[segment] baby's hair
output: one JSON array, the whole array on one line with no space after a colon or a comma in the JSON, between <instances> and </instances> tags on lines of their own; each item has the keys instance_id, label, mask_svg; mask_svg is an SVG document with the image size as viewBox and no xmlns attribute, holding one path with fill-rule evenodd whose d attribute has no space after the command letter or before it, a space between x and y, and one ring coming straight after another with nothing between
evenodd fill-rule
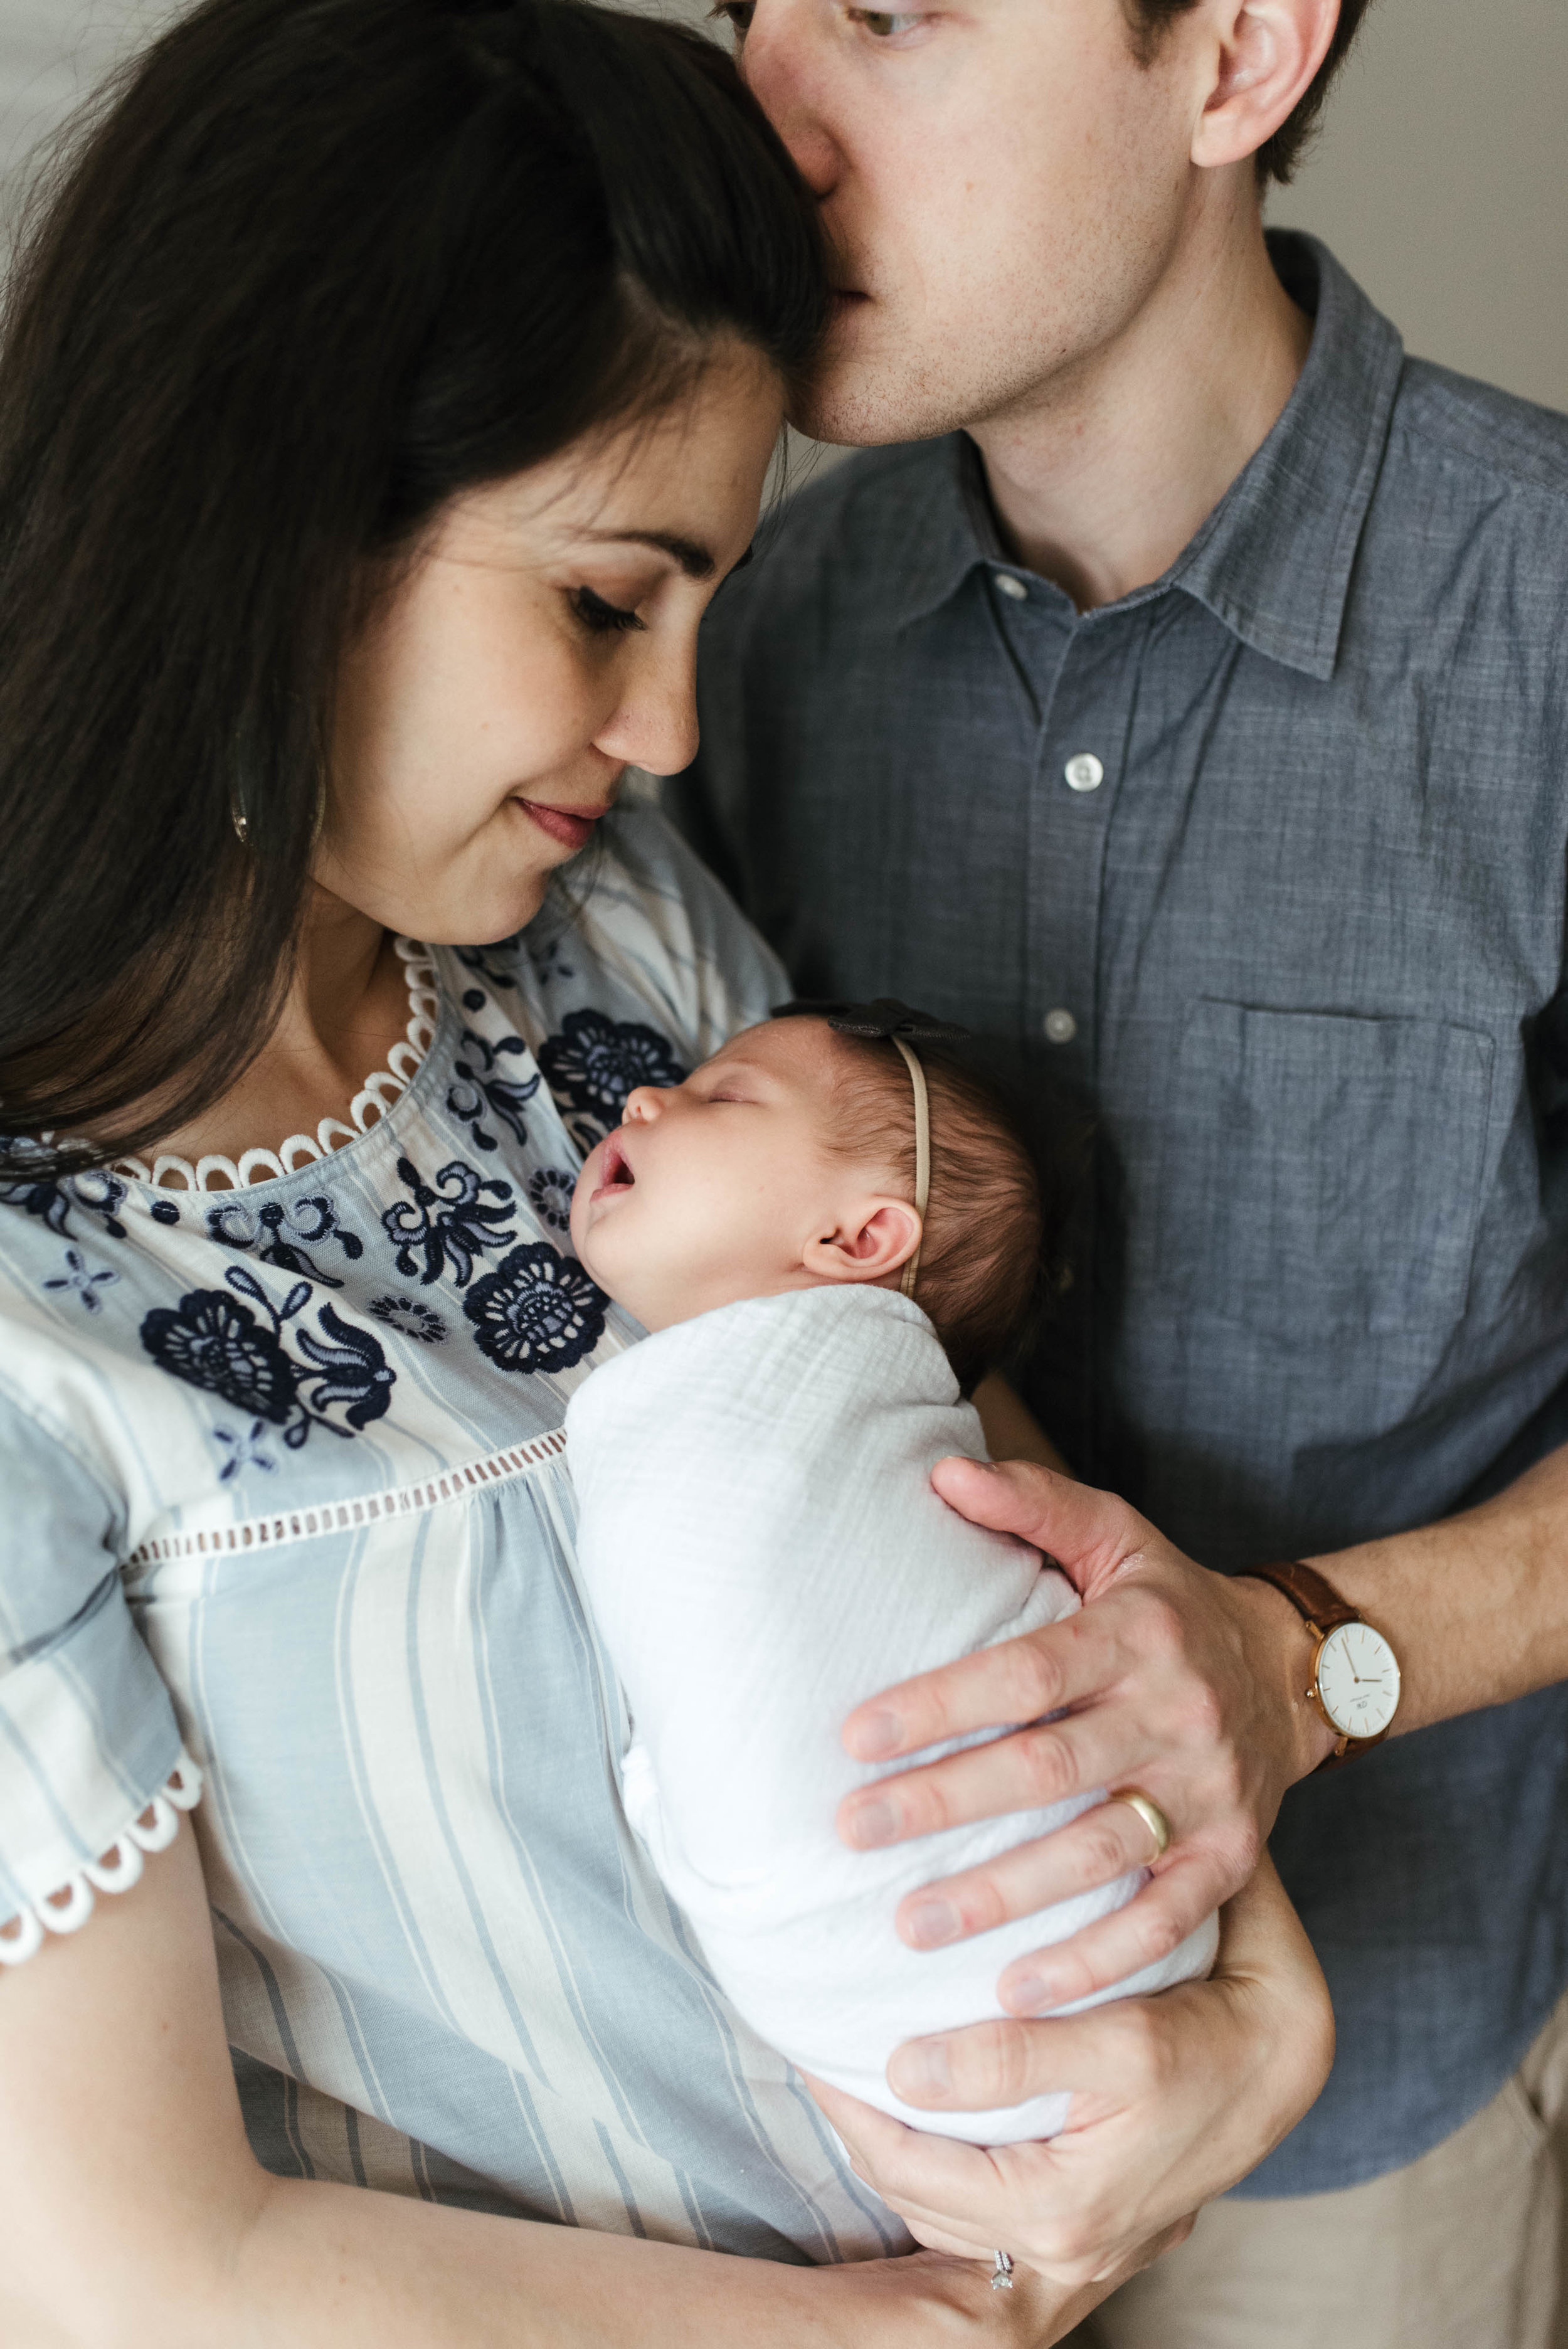
<instances>
[{"instance_id":1,"label":"baby's hair","mask_svg":"<svg viewBox=\"0 0 1568 2349\"><path fill-rule=\"evenodd\" d=\"M1017 1109L997 1085L950 1046L919 1045L930 1102L931 1184L914 1299L929 1316L965 1395L993 1369L1015 1355L1030 1337L1049 1299L1059 1206L1048 1170L1042 1169ZM913 1197L915 1176L915 1113L910 1071L892 1042L834 1032L837 1106L842 1113L830 1146L837 1153L885 1164Z\"/></svg>"}]
</instances>

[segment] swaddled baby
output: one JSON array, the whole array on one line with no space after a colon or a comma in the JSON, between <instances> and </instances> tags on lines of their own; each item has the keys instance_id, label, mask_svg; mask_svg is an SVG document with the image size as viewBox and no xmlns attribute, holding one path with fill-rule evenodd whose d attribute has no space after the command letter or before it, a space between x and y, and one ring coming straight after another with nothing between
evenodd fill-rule
<instances>
[{"instance_id":1,"label":"swaddled baby","mask_svg":"<svg viewBox=\"0 0 1568 2349\"><path fill-rule=\"evenodd\" d=\"M846 1848L833 1824L842 1797L887 1771L850 1760L839 1732L854 1706L896 1682L1064 1618L1080 1603L1065 1578L1026 1546L963 1520L931 1488L932 1466L953 1453L986 1456L977 1413L961 1397L1016 1334L1041 1259L1041 1195L1029 1154L992 1092L899 1005L803 1007L735 1039L677 1089L634 1091L621 1125L588 1158L573 1203L572 1235L584 1267L654 1334L586 1381L567 1413L568 1455L579 1499L579 1572L627 1696L634 1731L623 1769L626 1811L729 1998L761 2036L801 2067L917 2127L990 2145L1050 2135L1066 2121L1066 2094L991 2112L932 2114L903 2105L884 2080L887 2059L902 2041L1002 2014L995 1986L1004 1966L1126 1903L1141 1872L963 1942L917 1953L897 1937L893 1914L903 1894L1068 1823L1103 1792L869 1853ZM1103 1995L1147 1992L1208 1971L1217 1941L1212 1920L1172 1954Z\"/></svg>"}]
</instances>

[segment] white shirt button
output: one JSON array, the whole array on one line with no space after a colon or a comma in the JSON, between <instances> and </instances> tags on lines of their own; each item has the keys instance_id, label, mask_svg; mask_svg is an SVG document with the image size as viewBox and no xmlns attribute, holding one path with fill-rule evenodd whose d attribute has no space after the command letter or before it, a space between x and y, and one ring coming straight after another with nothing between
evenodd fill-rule
<instances>
[{"instance_id":1,"label":"white shirt button","mask_svg":"<svg viewBox=\"0 0 1568 2349\"><path fill-rule=\"evenodd\" d=\"M1027 600L1028 590L1025 582L1014 574L999 572L995 574L998 590L1012 600L1019 601Z\"/></svg>"},{"instance_id":2,"label":"white shirt button","mask_svg":"<svg viewBox=\"0 0 1568 2349\"><path fill-rule=\"evenodd\" d=\"M1092 753L1085 752L1076 755L1068 761L1064 771L1068 786L1076 792L1086 793L1096 791L1104 781L1105 770L1102 761Z\"/></svg>"},{"instance_id":3,"label":"white shirt button","mask_svg":"<svg viewBox=\"0 0 1568 2349\"><path fill-rule=\"evenodd\" d=\"M1070 1043L1078 1033L1078 1024L1073 1015L1067 1009L1056 1008L1047 1013L1043 1023L1045 1035L1051 1043L1060 1045Z\"/></svg>"}]
</instances>

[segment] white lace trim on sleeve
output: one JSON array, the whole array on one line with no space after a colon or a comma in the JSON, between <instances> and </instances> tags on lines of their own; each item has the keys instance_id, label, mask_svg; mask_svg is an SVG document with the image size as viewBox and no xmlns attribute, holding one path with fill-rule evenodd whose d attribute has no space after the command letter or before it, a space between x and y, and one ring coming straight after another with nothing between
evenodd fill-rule
<instances>
[{"instance_id":1,"label":"white lace trim on sleeve","mask_svg":"<svg viewBox=\"0 0 1568 2349\"><path fill-rule=\"evenodd\" d=\"M143 1873L144 1855L166 1850L177 1836L180 1813L193 1809L201 1798L204 1775L182 1748L167 1783L139 1816L129 1822L114 1843L99 1857L72 1876L41 1903L25 1905L19 1915L0 1926L0 1966L15 1966L33 1957L43 1943L46 1930L63 1935L79 1930L92 1913L97 1892L120 1893L134 1885Z\"/></svg>"}]
</instances>

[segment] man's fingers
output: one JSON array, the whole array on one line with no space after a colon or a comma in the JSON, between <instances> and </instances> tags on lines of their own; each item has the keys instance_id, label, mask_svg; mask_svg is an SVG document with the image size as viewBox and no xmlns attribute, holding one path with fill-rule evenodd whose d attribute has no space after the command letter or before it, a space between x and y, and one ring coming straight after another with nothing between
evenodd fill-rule
<instances>
[{"instance_id":1,"label":"man's fingers","mask_svg":"<svg viewBox=\"0 0 1568 2349\"><path fill-rule=\"evenodd\" d=\"M1223 1884L1218 1860L1204 1848L1173 1852L1158 1875L1122 1909L1078 1932L1068 1940L1013 1962L999 1978L998 1996L1012 2013L1021 2016L1038 2015L1115 1986L1169 1956L1212 1913L1233 1889Z\"/></svg>"},{"instance_id":2,"label":"man's fingers","mask_svg":"<svg viewBox=\"0 0 1568 2349\"><path fill-rule=\"evenodd\" d=\"M858 1707L844 1723L841 1740L852 1757L864 1762L884 1761L916 1753L974 1731L1030 1722L1099 1692L1117 1678L1127 1661L1119 1634L1102 1614L1089 1608L1037 1631L984 1649L886 1691Z\"/></svg>"},{"instance_id":3,"label":"man's fingers","mask_svg":"<svg viewBox=\"0 0 1568 2349\"><path fill-rule=\"evenodd\" d=\"M1093 1706L1063 1721L1037 1723L1002 1740L971 1747L921 1768L890 1775L844 1798L838 1815L839 1834L854 1849L873 1849L986 1818L1045 1810L1108 1785L1136 1777L1145 1765L1163 1758L1162 1744L1136 1720L1104 1706ZM1145 1828L1140 1858L1150 1857L1150 1837Z\"/></svg>"},{"instance_id":4,"label":"man's fingers","mask_svg":"<svg viewBox=\"0 0 1568 2349\"><path fill-rule=\"evenodd\" d=\"M896 2049L887 2066L888 2084L903 2101L915 2107L971 2111L1007 2106L1041 2095L1065 2093L1073 2096L1093 2088L1101 2106L1122 2103L1124 2088L1136 2088L1140 2081L1129 2051L1140 2035L1138 2024L1128 2025L1123 2010L1107 2007L1078 2015L1038 2021L1004 2017L907 2043ZM1077 2127L1076 2112L1068 2126Z\"/></svg>"},{"instance_id":5,"label":"man's fingers","mask_svg":"<svg viewBox=\"0 0 1568 2349\"><path fill-rule=\"evenodd\" d=\"M1020 1537L1057 1560L1081 1592L1104 1580L1125 1559L1153 1537L1152 1527L1119 1497L1031 1463L1013 1462L988 1466L956 1454L937 1464L931 1475L934 1487L948 1505L975 1522Z\"/></svg>"},{"instance_id":6,"label":"man's fingers","mask_svg":"<svg viewBox=\"0 0 1568 2349\"><path fill-rule=\"evenodd\" d=\"M909 1947L923 1950L940 1947L1033 1913L1113 1881L1153 1859L1152 1838L1148 1825L1126 1803L1103 1803L1048 1837L1008 1849L988 1863L927 1886L903 1899L896 1914L897 1931Z\"/></svg>"}]
</instances>

